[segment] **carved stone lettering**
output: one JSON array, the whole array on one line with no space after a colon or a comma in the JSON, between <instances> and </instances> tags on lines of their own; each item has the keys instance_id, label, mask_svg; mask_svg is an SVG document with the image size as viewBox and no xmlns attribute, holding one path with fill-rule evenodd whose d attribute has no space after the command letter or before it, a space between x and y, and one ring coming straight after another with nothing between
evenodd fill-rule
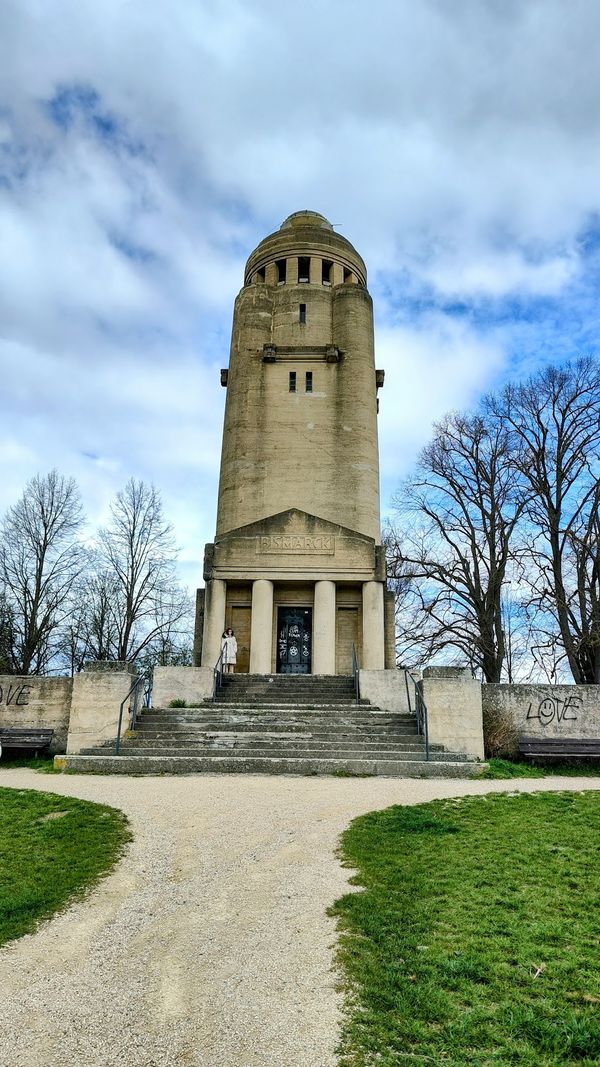
<instances>
[{"instance_id":1,"label":"carved stone lettering","mask_svg":"<svg viewBox=\"0 0 600 1067\"><path fill-rule=\"evenodd\" d=\"M263 554L288 554L311 555L335 555L335 537L331 535L325 535L309 536L297 534L289 535L282 535L262 536L257 538L257 552Z\"/></svg>"}]
</instances>

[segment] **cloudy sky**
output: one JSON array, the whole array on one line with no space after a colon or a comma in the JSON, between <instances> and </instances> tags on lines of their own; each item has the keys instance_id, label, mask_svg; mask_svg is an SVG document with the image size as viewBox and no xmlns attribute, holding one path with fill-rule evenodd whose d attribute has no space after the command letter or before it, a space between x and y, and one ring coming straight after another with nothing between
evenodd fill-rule
<instances>
[{"instance_id":1,"label":"cloudy sky","mask_svg":"<svg viewBox=\"0 0 600 1067\"><path fill-rule=\"evenodd\" d=\"M489 387L548 362L598 350L598 292L600 273L600 2L592 0L303 0L0 0L0 512L17 499L28 477L55 466L78 479L91 524L103 520L111 497L132 474L158 485L182 549L182 574L192 587L199 583L204 542L213 536L224 393L217 372L227 364L232 305L249 251L290 213L303 207L322 212L354 243L367 262L377 321L377 365L387 369L380 410L383 509L430 432L431 422L450 408L467 406Z\"/></svg>"}]
</instances>

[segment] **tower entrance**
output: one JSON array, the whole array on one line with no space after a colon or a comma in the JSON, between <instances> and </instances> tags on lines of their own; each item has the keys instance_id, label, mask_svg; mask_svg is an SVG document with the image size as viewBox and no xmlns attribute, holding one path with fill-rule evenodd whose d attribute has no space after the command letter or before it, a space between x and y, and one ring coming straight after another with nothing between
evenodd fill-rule
<instances>
[{"instance_id":1,"label":"tower entrance","mask_svg":"<svg viewBox=\"0 0 600 1067\"><path fill-rule=\"evenodd\" d=\"M312 609L281 606L277 608L277 672L284 674L310 674L312 657Z\"/></svg>"}]
</instances>

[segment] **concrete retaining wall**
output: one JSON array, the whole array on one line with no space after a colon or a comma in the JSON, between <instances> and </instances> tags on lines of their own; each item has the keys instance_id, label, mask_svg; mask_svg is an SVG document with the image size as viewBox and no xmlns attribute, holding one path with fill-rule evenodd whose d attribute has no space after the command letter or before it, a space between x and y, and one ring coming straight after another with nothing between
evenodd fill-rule
<instances>
[{"instance_id":1,"label":"concrete retaining wall","mask_svg":"<svg viewBox=\"0 0 600 1067\"><path fill-rule=\"evenodd\" d=\"M84 748L95 746L116 739L121 701L125 699L134 679L133 675L127 671L91 671L79 674L74 678L67 748L69 754L79 753ZM127 730L129 723L129 711L126 705L123 716L122 733Z\"/></svg>"},{"instance_id":2,"label":"concrete retaining wall","mask_svg":"<svg viewBox=\"0 0 600 1067\"><path fill-rule=\"evenodd\" d=\"M7 728L50 728L55 731L52 744L49 751L53 754L65 752L66 748L73 682L71 678L32 676L0 675L0 725Z\"/></svg>"},{"instance_id":3,"label":"concrete retaining wall","mask_svg":"<svg viewBox=\"0 0 600 1067\"><path fill-rule=\"evenodd\" d=\"M191 667L167 666L155 668L154 675L152 701L154 707L161 708L169 707L173 700L184 700L188 704L197 704L213 694L214 674L212 667Z\"/></svg>"},{"instance_id":4,"label":"concrete retaining wall","mask_svg":"<svg viewBox=\"0 0 600 1067\"><path fill-rule=\"evenodd\" d=\"M473 678L468 668L433 667L424 669L422 685L423 697L427 707L430 742L442 744L446 749L478 759L484 759L484 745L482 719L481 683Z\"/></svg>"},{"instance_id":5,"label":"concrete retaining wall","mask_svg":"<svg viewBox=\"0 0 600 1067\"><path fill-rule=\"evenodd\" d=\"M511 757L518 751L518 741L520 737L575 738L600 738L600 686L500 684L489 683L482 686L482 701L486 747L489 755Z\"/></svg>"},{"instance_id":6,"label":"concrete retaining wall","mask_svg":"<svg viewBox=\"0 0 600 1067\"><path fill-rule=\"evenodd\" d=\"M361 669L359 674L360 692L361 698L368 699L373 705L391 713L408 714L409 710L404 671L395 669L370 671ZM415 687L411 685L411 700L414 704L413 692Z\"/></svg>"}]
</instances>

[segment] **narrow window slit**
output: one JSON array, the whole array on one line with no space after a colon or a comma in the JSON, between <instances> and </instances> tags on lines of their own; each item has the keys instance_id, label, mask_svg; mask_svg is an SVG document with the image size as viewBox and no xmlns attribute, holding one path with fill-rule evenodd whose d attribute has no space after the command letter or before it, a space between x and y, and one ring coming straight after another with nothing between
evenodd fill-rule
<instances>
[{"instance_id":1,"label":"narrow window slit","mask_svg":"<svg viewBox=\"0 0 600 1067\"><path fill-rule=\"evenodd\" d=\"M333 264L332 262L327 260L322 260L322 285L331 285L331 276Z\"/></svg>"},{"instance_id":2,"label":"narrow window slit","mask_svg":"<svg viewBox=\"0 0 600 1067\"><path fill-rule=\"evenodd\" d=\"M299 324L306 324L306 303L300 303L299 308Z\"/></svg>"},{"instance_id":3,"label":"narrow window slit","mask_svg":"<svg viewBox=\"0 0 600 1067\"><path fill-rule=\"evenodd\" d=\"M296 390L296 382L297 376L296 372L292 371L289 374L289 391L295 394Z\"/></svg>"},{"instance_id":4,"label":"narrow window slit","mask_svg":"<svg viewBox=\"0 0 600 1067\"><path fill-rule=\"evenodd\" d=\"M312 393L313 389L313 372L306 372L306 377L305 388L307 393Z\"/></svg>"},{"instance_id":5,"label":"narrow window slit","mask_svg":"<svg viewBox=\"0 0 600 1067\"><path fill-rule=\"evenodd\" d=\"M286 281L286 261L287 260L284 259L276 261L277 275L277 281L278 285L283 285Z\"/></svg>"}]
</instances>

